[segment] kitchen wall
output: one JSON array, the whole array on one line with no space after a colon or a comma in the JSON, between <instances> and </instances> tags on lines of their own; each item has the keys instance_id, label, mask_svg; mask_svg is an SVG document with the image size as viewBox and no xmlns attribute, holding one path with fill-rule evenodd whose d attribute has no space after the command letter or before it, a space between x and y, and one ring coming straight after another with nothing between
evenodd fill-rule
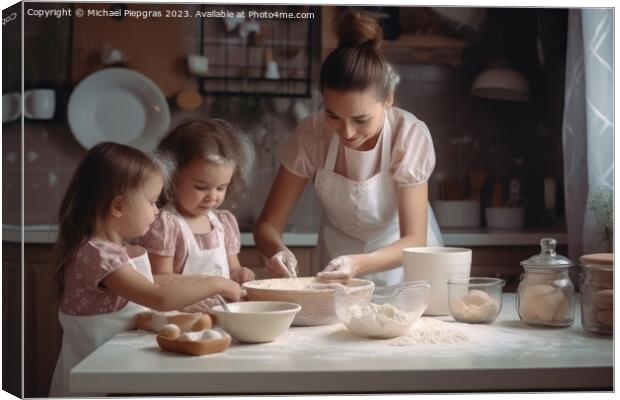
<instances>
[{"instance_id":1,"label":"kitchen wall","mask_svg":"<svg viewBox=\"0 0 620 400\"><path fill-rule=\"evenodd\" d=\"M535 46L535 38L519 36L518 21L531 23L531 14L522 14L510 20L515 32L512 36L506 34L505 47L517 55L517 66L526 74L532 86L532 101L524 103L501 102L474 98L469 93L470 84L489 56L492 45L479 38L463 52L461 66L399 62L395 66L403 79L396 95L397 105L410 111L427 123L433 136L437 158L437 166L430 184L430 199L438 198L438 181L449 175L466 182L465 170L482 169L489 174L483 190L483 202L489 202L491 186L499 181L507 194L508 181L512 178L521 179L522 192L528 201L527 227L536 227L562 223L561 212L549 213L543 209L543 180L548 176L562 182L561 129L563 94L563 57L561 41L549 47L545 68L536 68L529 47ZM46 122L26 121L24 129L24 195L26 224L54 224L56 212L74 169L84 152L73 136L67 124L62 103L71 91L69 55L63 60L54 59L54 73L42 79L46 85L58 84L61 103L55 120ZM251 198L246 198L235 211L243 230L249 230L259 213L279 164L278 149L296 125L291 111L295 101L300 101L311 110L319 109L320 97L314 89L312 98L290 98L262 99L265 111L256 123L244 122L244 128L253 137L258 149L258 160L251 185L247 191ZM3 124L3 222L17 224L20 220L18 204L13 204L11 194L19 190L20 127L18 122ZM70 19L58 19L51 28L44 20L25 16L26 42L49 41L49 29L55 29L55 42L50 46L60 49L75 47L75 40L71 46ZM287 230L312 231L318 227L320 210L312 189L308 187L294 210ZM172 127L187 118L208 116L213 113L214 96L206 96L202 107L192 112L178 110L171 98ZM186 52L193 52L197 47L197 26L186 22L178 40ZM320 63L320 32L318 20L313 30L314 51L312 58L315 87ZM562 34L563 10L556 10L554 14L545 16L554 27L554 37ZM27 44L25 58L36 59L39 66L47 64L37 53L28 50ZM137 36L140 41L149 43L149 36ZM180 62L184 60L163 60L152 54L160 62ZM45 5L52 8L61 5Z\"/></svg>"}]
</instances>

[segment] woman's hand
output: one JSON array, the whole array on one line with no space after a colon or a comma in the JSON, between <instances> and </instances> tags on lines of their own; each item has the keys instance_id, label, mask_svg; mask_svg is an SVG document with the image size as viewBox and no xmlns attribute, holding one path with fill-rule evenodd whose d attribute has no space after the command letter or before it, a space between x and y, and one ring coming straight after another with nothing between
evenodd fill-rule
<instances>
[{"instance_id":1,"label":"woman's hand","mask_svg":"<svg viewBox=\"0 0 620 400\"><path fill-rule=\"evenodd\" d=\"M280 277L297 277L297 261L293 253L290 250L286 249L280 251L275 254L267 261L266 266L267 271L273 276Z\"/></svg>"},{"instance_id":2,"label":"woman's hand","mask_svg":"<svg viewBox=\"0 0 620 400\"><path fill-rule=\"evenodd\" d=\"M345 256L340 256L330 261L323 271L319 272L316 276L317 279L322 282L326 282L347 283L352 278L357 275L360 268L359 260L359 256L355 255L343 255Z\"/></svg>"},{"instance_id":3,"label":"woman's hand","mask_svg":"<svg viewBox=\"0 0 620 400\"><path fill-rule=\"evenodd\" d=\"M255 273L251 269L244 267L235 268L230 270L230 279L236 282L241 285L245 282L250 281L255 279Z\"/></svg>"}]
</instances>

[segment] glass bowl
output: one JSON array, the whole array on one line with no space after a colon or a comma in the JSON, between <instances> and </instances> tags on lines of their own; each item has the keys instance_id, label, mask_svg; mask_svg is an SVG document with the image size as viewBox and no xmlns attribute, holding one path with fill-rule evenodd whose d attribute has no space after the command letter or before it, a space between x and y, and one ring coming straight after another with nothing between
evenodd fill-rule
<instances>
[{"instance_id":1,"label":"glass bowl","mask_svg":"<svg viewBox=\"0 0 620 400\"><path fill-rule=\"evenodd\" d=\"M336 314L341 322L347 327L350 332L358 336L368 338L386 339L400 336L407 332L412 323L418 319L423 314L427 307L430 288L430 284L426 281L411 281L394 286L376 288L372 294L365 294L358 292L353 292L344 288L337 288L334 293Z\"/></svg>"},{"instance_id":2,"label":"glass bowl","mask_svg":"<svg viewBox=\"0 0 620 400\"><path fill-rule=\"evenodd\" d=\"M500 313L502 305L502 289L505 284L504 280L497 278L476 277L467 279L451 279L447 280L449 307L452 316L456 321L468 323L492 323Z\"/></svg>"}]
</instances>

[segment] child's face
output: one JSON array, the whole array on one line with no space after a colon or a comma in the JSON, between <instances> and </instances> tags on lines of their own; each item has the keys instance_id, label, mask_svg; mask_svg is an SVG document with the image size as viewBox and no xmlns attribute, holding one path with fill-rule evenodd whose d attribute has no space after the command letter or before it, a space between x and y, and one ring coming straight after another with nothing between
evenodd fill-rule
<instances>
[{"instance_id":1,"label":"child's face","mask_svg":"<svg viewBox=\"0 0 620 400\"><path fill-rule=\"evenodd\" d=\"M133 238L143 236L148 230L158 212L156 202L162 190L163 180L159 174L154 174L149 177L142 187L129 194L126 204L127 210L124 215L127 220L123 228L124 229L123 236L127 238Z\"/></svg>"},{"instance_id":2,"label":"child's face","mask_svg":"<svg viewBox=\"0 0 620 400\"><path fill-rule=\"evenodd\" d=\"M343 91L325 88L323 94L326 119L331 129L337 133L345 146L353 149L368 150L373 146L363 146L368 143L375 143L369 140L373 138L381 131L385 107L392 104L392 96L384 102L378 100L372 90L362 91Z\"/></svg>"},{"instance_id":3,"label":"child's face","mask_svg":"<svg viewBox=\"0 0 620 400\"><path fill-rule=\"evenodd\" d=\"M199 159L195 159L179 172L175 180L175 200L177 207L181 213L187 216L194 217L205 215L210 210L215 209L221 205L224 200L235 169L235 165L230 163L226 163L218 165Z\"/></svg>"}]
</instances>

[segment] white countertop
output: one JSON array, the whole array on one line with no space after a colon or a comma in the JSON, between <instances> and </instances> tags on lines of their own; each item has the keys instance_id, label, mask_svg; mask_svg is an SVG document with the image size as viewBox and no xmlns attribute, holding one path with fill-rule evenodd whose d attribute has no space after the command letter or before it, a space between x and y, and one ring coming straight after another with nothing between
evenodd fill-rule
<instances>
[{"instance_id":1,"label":"white countertop","mask_svg":"<svg viewBox=\"0 0 620 400\"><path fill-rule=\"evenodd\" d=\"M554 237L559 244L567 244L567 232L537 229L513 230L505 230L481 228L459 229L442 229L442 235L446 246L513 246L538 245L541 238L546 237ZM57 225L29 225L24 228L24 243L55 243L57 235ZM285 232L283 238L286 246L303 246L314 247L317 242L318 234L310 232ZM3 224L2 241L21 243L21 230L19 226ZM251 233L241 233L241 246L254 246L254 241Z\"/></svg>"},{"instance_id":2,"label":"white countertop","mask_svg":"<svg viewBox=\"0 0 620 400\"><path fill-rule=\"evenodd\" d=\"M349 333L342 324L313 327L292 327L274 342L261 344L242 344L235 342L223 353L194 357L164 352L156 344L155 335L140 331L125 332L118 334L76 366L70 374L70 388L74 391L101 394L113 392L119 394L165 394L354 393L391 392L522 391L592 389L613 390L613 338L588 334L581 329L578 309L574 325L568 329L528 327L520 322L516 313L514 294L504 294L502 313L493 325L472 325L455 323L451 317L439 317L455 329L465 329L469 338L467 342L444 344L393 345L395 340L375 340L359 338Z\"/></svg>"}]
</instances>

